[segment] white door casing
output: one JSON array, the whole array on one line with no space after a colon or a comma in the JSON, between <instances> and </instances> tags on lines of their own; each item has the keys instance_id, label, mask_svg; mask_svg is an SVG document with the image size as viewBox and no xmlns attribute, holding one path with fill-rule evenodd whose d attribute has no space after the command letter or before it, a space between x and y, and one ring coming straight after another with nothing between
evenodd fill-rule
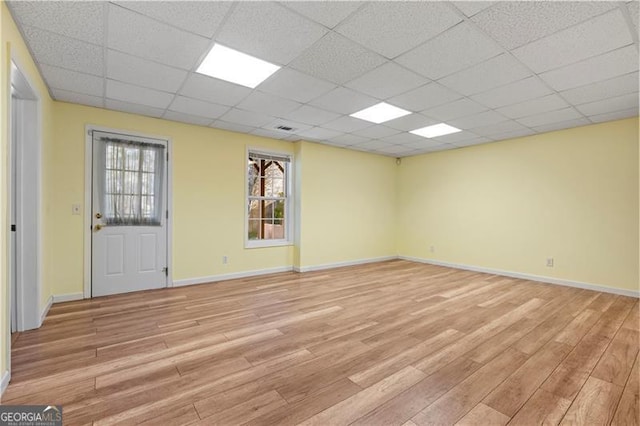
<instances>
[{"instance_id":1,"label":"white door casing","mask_svg":"<svg viewBox=\"0 0 640 426\"><path fill-rule=\"evenodd\" d=\"M166 287L168 259L167 242L168 219L167 208L168 197L167 172L167 155L168 141L144 137L97 131L92 131L93 168L92 177L91 226L91 293L92 297ZM136 174L131 167L120 164L121 170L115 170L104 160L105 150L103 145L107 139L113 146L117 146L133 154L138 149L138 156L142 158L144 148L140 144L160 145L164 147L161 156L154 157L165 163L160 174L162 181L160 192L162 201L155 207L159 210L159 224L155 225L131 223L114 223L113 213L105 208L105 173ZM138 195L130 198L136 202L143 197L139 188ZM142 177L138 177L137 181L141 185ZM124 192L124 185L119 189ZM135 145L127 145L128 141ZM122 181L116 185L123 185Z\"/></svg>"}]
</instances>

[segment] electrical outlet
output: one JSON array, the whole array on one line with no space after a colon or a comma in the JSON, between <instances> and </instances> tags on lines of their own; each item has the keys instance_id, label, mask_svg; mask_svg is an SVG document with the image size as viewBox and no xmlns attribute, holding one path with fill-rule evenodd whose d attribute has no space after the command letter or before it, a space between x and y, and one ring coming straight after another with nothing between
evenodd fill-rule
<instances>
[{"instance_id":1,"label":"electrical outlet","mask_svg":"<svg viewBox=\"0 0 640 426\"><path fill-rule=\"evenodd\" d=\"M225 255L226 256L222 256L222 262L223 264L227 264L228 262L228 257Z\"/></svg>"},{"instance_id":2,"label":"electrical outlet","mask_svg":"<svg viewBox=\"0 0 640 426\"><path fill-rule=\"evenodd\" d=\"M72 214L75 215L80 215L81 213L81 208L80 204L73 204L72 207Z\"/></svg>"},{"instance_id":3,"label":"electrical outlet","mask_svg":"<svg viewBox=\"0 0 640 426\"><path fill-rule=\"evenodd\" d=\"M547 258L546 261L546 266L549 267L554 267L554 258Z\"/></svg>"},{"instance_id":4,"label":"electrical outlet","mask_svg":"<svg viewBox=\"0 0 640 426\"><path fill-rule=\"evenodd\" d=\"M435 252L435 248L433 245L429 247L430 252L433 253Z\"/></svg>"}]
</instances>

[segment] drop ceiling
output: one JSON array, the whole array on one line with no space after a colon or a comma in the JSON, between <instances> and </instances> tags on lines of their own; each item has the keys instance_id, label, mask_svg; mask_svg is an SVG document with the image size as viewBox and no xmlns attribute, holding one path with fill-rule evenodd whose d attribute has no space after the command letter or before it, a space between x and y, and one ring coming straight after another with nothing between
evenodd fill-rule
<instances>
[{"instance_id":1,"label":"drop ceiling","mask_svg":"<svg viewBox=\"0 0 640 426\"><path fill-rule=\"evenodd\" d=\"M638 115L638 2L395 2L284 2L134 1L112 2L35 2L12 1L7 3L38 65L54 99L64 101L292 141L301 139L397 157L450 149ZM279 70L253 90L194 72L215 42L280 66ZM383 101L413 113L378 125L349 115ZM463 130L459 133L428 139L407 132L442 122ZM292 131L279 131L278 126L291 127Z\"/></svg>"}]
</instances>

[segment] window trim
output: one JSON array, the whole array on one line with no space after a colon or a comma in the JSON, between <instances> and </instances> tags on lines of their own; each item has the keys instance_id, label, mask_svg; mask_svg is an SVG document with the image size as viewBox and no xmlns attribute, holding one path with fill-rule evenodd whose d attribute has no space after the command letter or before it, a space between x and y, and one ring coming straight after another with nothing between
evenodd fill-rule
<instances>
[{"instance_id":1,"label":"window trim","mask_svg":"<svg viewBox=\"0 0 640 426\"><path fill-rule=\"evenodd\" d=\"M275 247L288 246L292 246L294 241L293 234L294 229L293 222L294 215L293 210L294 203L293 201L294 193L293 189L294 175L294 157L293 153L275 150L266 149L261 147L246 146L245 153L243 160L244 186L244 198L243 202L244 216L244 249ZM255 240L248 239L249 222L249 215L247 205L249 200L247 164L250 152L254 152L260 154L287 157L289 158L289 163L287 167L286 186L287 194L285 204L285 239Z\"/></svg>"}]
</instances>

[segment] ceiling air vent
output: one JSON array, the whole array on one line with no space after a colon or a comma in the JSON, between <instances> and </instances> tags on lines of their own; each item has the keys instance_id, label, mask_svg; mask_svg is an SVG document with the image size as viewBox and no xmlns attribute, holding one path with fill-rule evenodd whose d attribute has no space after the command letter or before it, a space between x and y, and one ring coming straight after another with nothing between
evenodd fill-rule
<instances>
[{"instance_id":1,"label":"ceiling air vent","mask_svg":"<svg viewBox=\"0 0 640 426\"><path fill-rule=\"evenodd\" d=\"M274 128L277 130L278 130L286 132L292 132L296 130L298 130L294 128L289 126L283 125L279 125Z\"/></svg>"}]
</instances>

